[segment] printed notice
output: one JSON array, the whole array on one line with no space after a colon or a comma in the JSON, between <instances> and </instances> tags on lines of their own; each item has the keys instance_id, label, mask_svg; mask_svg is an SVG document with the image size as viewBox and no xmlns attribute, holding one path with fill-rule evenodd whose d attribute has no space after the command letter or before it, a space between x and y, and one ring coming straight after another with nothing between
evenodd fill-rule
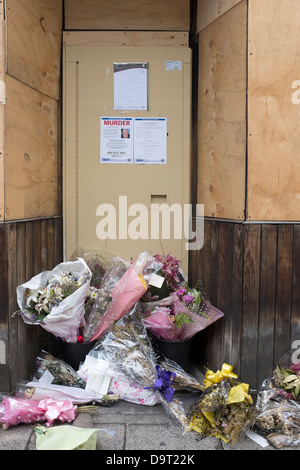
<instances>
[{"instance_id":1,"label":"printed notice","mask_svg":"<svg viewBox=\"0 0 300 470\"><path fill-rule=\"evenodd\" d=\"M100 163L133 163L133 118L101 117L100 132Z\"/></svg>"},{"instance_id":2,"label":"printed notice","mask_svg":"<svg viewBox=\"0 0 300 470\"><path fill-rule=\"evenodd\" d=\"M139 164L167 164L167 118L134 118L134 163Z\"/></svg>"},{"instance_id":3,"label":"printed notice","mask_svg":"<svg viewBox=\"0 0 300 470\"><path fill-rule=\"evenodd\" d=\"M148 107L148 65L145 61L141 63L114 63L114 110L137 110L146 111Z\"/></svg>"}]
</instances>

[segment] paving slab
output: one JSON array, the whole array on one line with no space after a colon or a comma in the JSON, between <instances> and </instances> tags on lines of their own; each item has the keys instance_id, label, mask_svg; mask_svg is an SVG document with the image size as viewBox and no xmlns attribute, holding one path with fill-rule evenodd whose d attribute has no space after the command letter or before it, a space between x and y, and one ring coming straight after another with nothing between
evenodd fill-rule
<instances>
[{"instance_id":1,"label":"paving slab","mask_svg":"<svg viewBox=\"0 0 300 470\"><path fill-rule=\"evenodd\" d=\"M163 451L176 450L174 451L199 450L222 450L219 440L212 438L201 439L197 433L193 432L184 433L180 425L178 426L171 424L166 425L128 425L126 429L126 450L140 450Z\"/></svg>"},{"instance_id":2,"label":"paving slab","mask_svg":"<svg viewBox=\"0 0 300 470\"><path fill-rule=\"evenodd\" d=\"M0 450L25 450L30 441L31 435L33 431L33 425L20 424L15 426L12 426L7 429L0 428Z\"/></svg>"}]
</instances>

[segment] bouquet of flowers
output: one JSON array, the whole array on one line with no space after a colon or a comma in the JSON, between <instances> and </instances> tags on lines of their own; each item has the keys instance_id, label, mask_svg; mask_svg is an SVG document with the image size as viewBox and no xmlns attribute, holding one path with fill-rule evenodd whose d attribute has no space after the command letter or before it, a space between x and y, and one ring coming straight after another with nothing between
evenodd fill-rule
<instances>
[{"instance_id":1,"label":"bouquet of flowers","mask_svg":"<svg viewBox=\"0 0 300 470\"><path fill-rule=\"evenodd\" d=\"M174 293L166 299L152 303L143 304L143 308L145 312L145 317L144 322L149 331L154 334L157 338L172 341L183 341L191 338L197 333L216 321L224 315L221 311L208 304L202 314L194 313L191 301L189 304L190 308L178 297L177 293Z\"/></svg>"},{"instance_id":2,"label":"bouquet of flowers","mask_svg":"<svg viewBox=\"0 0 300 470\"><path fill-rule=\"evenodd\" d=\"M271 376L264 380L262 387L262 391L270 393L275 397L275 396L290 400L300 400L300 364L299 360L292 350L285 353L278 361Z\"/></svg>"},{"instance_id":3,"label":"bouquet of flowers","mask_svg":"<svg viewBox=\"0 0 300 470\"><path fill-rule=\"evenodd\" d=\"M157 268L156 270L158 278L160 278L161 282L152 284L150 280L148 288L142 299L143 302L148 302L160 300L167 297L171 293L175 292L181 285L187 281L187 279L180 267L179 260L173 257L169 253L166 257L157 253L153 258L157 264Z\"/></svg>"},{"instance_id":4,"label":"bouquet of flowers","mask_svg":"<svg viewBox=\"0 0 300 470\"><path fill-rule=\"evenodd\" d=\"M20 314L26 324L39 325L56 336L67 342L76 342L80 327L85 313L84 304L90 286L91 272L84 260L79 258L77 261L61 263L52 270L43 272L35 276L29 281L17 287L17 301L20 309L14 314Z\"/></svg>"},{"instance_id":5,"label":"bouquet of flowers","mask_svg":"<svg viewBox=\"0 0 300 470\"><path fill-rule=\"evenodd\" d=\"M108 269L107 269L102 281L100 288L94 291L89 313L87 317L86 324L83 329L83 335L84 341L90 341L93 336L97 331L106 312L112 303L113 300L111 295L115 286L126 272L128 267L125 261L120 258L115 258ZM85 303L89 302L89 297L91 293L89 292Z\"/></svg>"},{"instance_id":6,"label":"bouquet of flowers","mask_svg":"<svg viewBox=\"0 0 300 470\"><path fill-rule=\"evenodd\" d=\"M89 268L91 272L91 276L90 285L84 305L85 309L85 320L87 320L91 312L93 306L106 274L106 272L110 270L111 266L114 261L113 255L106 253L99 253L97 249L85 250L81 247L77 247L71 257L71 262L78 258L83 258Z\"/></svg>"},{"instance_id":7,"label":"bouquet of flowers","mask_svg":"<svg viewBox=\"0 0 300 470\"><path fill-rule=\"evenodd\" d=\"M155 269L152 256L148 252L143 252L137 258L113 285L109 282L108 290L103 280L102 289L105 292L99 292L94 305L84 333L84 337L91 341L97 340L109 329L114 322L119 320L122 316L126 314L143 295L147 290L148 286L147 281L151 272L151 266Z\"/></svg>"},{"instance_id":8,"label":"bouquet of flowers","mask_svg":"<svg viewBox=\"0 0 300 470\"><path fill-rule=\"evenodd\" d=\"M287 368L281 367L277 365L273 373L274 385L278 390L279 394L286 398L297 400L300 396L300 361L298 364L294 364Z\"/></svg>"},{"instance_id":9,"label":"bouquet of flowers","mask_svg":"<svg viewBox=\"0 0 300 470\"><path fill-rule=\"evenodd\" d=\"M34 379L38 381L43 379L46 375L46 380L51 383L84 388L85 384L77 374L75 370L68 364L64 361L43 350L42 350L36 360L34 376Z\"/></svg>"},{"instance_id":10,"label":"bouquet of flowers","mask_svg":"<svg viewBox=\"0 0 300 470\"><path fill-rule=\"evenodd\" d=\"M147 335L146 329L141 320L141 313L139 301L137 302L131 310L117 322L115 323L107 334L99 339L94 347L89 353L98 359L106 360L110 365L110 370L114 377L126 380L130 380L148 389L154 390L162 404L171 415L177 418L185 430L188 426L188 421L185 415L182 405L173 395L174 391L172 383L175 378L174 372L164 370L156 364L156 357L150 341Z\"/></svg>"},{"instance_id":11,"label":"bouquet of flowers","mask_svg":"<svg viewBox=\"0 0 300 470\"><path fill-rule=\"evenodd\" d=\"M255 414L255 408L252 397L249 393L249 385L238 381L237 376L232 371L232 366L224 364L221 371L214 372L208 371L206 375L205 387L205 391L193 405L190 414L190 426L189 430L194 430L204 437L209 436L213 436L226 442L235 442L244 430L252 424Z\"/></svg>"},{"instance_id":12,"label":"bouquet of flowers","mask_svg":"<svg viewBox=\"0 0 300 470\"><path fill-rule=\"evenodd\" d=\"M153 287L150 280L147 292L142 298L142 308L145 315L145 324L151 333L159 339L170 341L180 341L190 339L197 333L205 328L223 316L224 314L210 303L205 294L202 288L198 285L194 288L189 287L186 277L180 267L179 260L173 257L169 253L166 257L157 254L154 257L157 262L161 263L161 266L157 273L161 278L161 283Z\"/></svg>"}]
</instances>

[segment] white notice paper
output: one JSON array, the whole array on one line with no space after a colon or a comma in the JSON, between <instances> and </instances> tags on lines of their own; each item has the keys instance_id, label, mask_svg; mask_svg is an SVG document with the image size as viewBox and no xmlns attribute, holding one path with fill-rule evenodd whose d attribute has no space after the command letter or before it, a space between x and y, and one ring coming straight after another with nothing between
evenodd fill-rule
<instances>
[{"instance_id":1,"label":"white notice paper","mask_svg":"<svg viewBox=\"0 0 300 470\"><path fill-rule=\"evenodd\" d=\"M134 163L139 164L167 164L167 118L150 118L135 118L134 123Z\"/></svg>"},{"instance_id":2,"label":"white notice paper","mask_svg":"<svg viewBox=\"0 0 300 470\"><path fill-rule=\"evenodd\" d=\"M101 132L100 143L100 163L133 163L133 118L101 117L100 132Z\"/></svg>"},{"instance_id":3,"label":"white notice paper","mask_svg":"<svg viewBox=\"0 0 300 470\"><path fill-rule=\"evenodd\" d=\"M148 78L147 80L148 72L148 64L145 62L141 63L114 63L114 110L139 110L146 111L148 108Z\"/></svg>"}]
</instances>

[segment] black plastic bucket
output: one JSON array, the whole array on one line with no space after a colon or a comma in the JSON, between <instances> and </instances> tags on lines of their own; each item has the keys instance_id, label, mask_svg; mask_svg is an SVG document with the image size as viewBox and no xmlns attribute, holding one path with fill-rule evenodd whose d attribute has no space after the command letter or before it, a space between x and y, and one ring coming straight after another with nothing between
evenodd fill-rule
<instances>
[{"instance_id":1,"label":"black plastic bucket","mask_svg":"<svg viewBox=\"0 0 300 470\"><path fill-rule=\"evenodd\" d=\"M62 350L63 360L67 363L76 371L79 369L80 364L84 362L86 356L90 351L94 345L96 341L91 342L73 343L63 342L62 346Z\"/></svg>"},{"instance_id":2,"label":"black plastic bucket","mask_svg":"<svg viewBox=\"0 0 300 470\"><path fill-rule=\"evenodd\" d=\"M170 359L174 361L179 365L186 371L189 371L191 364L192 340L192 338L182 341L170 341L159 339L154 336L154 343L158 350L165 358Z\"/></svg>"}]
</instances>

